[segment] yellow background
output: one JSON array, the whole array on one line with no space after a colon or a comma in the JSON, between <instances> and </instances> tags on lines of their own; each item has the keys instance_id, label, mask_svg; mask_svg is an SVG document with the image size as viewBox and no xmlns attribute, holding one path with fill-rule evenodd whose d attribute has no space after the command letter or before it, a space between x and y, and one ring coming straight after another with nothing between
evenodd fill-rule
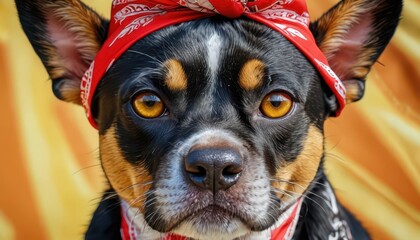
<instances>
[{"instance_id":1,"label":"yellow background","mask_svg":"<svg viewBox=\"0 0 420 240\"><path fill-rule=\"evenodd\" d=\"M40 61L30 46L20 27L12 0L0 0L0 205L0 240L19 239L81 239L105 185L98 159L97 133L89 125L80 107L56 100L51 91L51 85ZM341 199L365 224L375 239L420 239L420 19L420 0L406 0L401 24L390 45L380 59L381 64L375 66L367 82L367 93L362 101L348 106L339 118L329 120L327 124L327 171ZM309 0L312 17L316 17L337 1L331 0ZM109 9L110 0L84 1L107 17Z\"/></svg>"}]
</instances>

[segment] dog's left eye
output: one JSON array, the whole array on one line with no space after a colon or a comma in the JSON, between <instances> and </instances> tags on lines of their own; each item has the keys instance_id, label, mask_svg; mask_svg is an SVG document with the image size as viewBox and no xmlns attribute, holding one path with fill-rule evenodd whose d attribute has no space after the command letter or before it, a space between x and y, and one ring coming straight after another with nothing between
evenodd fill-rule
<instances>
[{"instance_id":1,"label":"dog's left eye","mask_svg":"<svg viewBox=\"0 0 420 240\"><path fill-rule=\"evenodd\" d=\"M132 105L138 115L144 118L156 118L162 116L165 112L166 109L160 97L155 94L151 92L145 92L138 94L134 99Z\"/></svg>"},{"instance_id":2,"label":"dog's left eye","mask_svg":"<svg viewBox=\"0 0 420 240\"><path fill-rule=\"evenodd\" d=\"M289 113L292 108L293 104L292 98L287 94L283 92L273 92L264 97L264 98L260 106L260 110L263 115L269 118L280 118L284 116Z\"/></svg>"}]
</instances>

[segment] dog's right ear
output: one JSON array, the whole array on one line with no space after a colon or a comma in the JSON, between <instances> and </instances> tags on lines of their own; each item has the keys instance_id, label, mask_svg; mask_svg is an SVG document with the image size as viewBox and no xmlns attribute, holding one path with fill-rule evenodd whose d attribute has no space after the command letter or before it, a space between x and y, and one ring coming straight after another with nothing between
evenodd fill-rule
<instances>
[{"instance_id":1,"label":"dog's right ear","mask_svg":"<svg viewBox=\"0 0 420 240\"><path fill-rule=\"evenodd\" d=\"M79 0L15 0L21 24L34 49L41 59L52 81L52 86L55 96L62 100L79 104L81 104L80 93L80 83L83 75L99 50L106 37L108 22L102 18Z\"/></svg>"}]
</instances>

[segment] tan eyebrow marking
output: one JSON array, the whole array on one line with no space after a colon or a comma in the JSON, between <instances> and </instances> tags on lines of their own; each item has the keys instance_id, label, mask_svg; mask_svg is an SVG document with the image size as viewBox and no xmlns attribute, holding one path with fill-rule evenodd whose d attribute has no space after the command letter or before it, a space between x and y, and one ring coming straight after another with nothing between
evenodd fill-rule
<instances>
[{"instance_id":1,"label":"tan eyebrow marking","mask_svg":"<svg viewBox=\"0 0 420 240\"><path fill-rule=\"evenodd\" d=\"M241 70L239 77L239 83L241 87L245 90L252 90L258 87L262 84L262 82L264 75L264 70L265 66L264 63L259 60L255 59L251 59L244 64Z\"/></svg>"},{"instance_id":2,"label":"tan eyebrow marking","mask_svg":"<svg viewBox=\"0 0 420 240\"><path fill-rule=\"evenodd\" d=\"M172 91L179 91L186 90L187 86L187 78L184 69L179 61L175 59L170 59L165 62L164 65L166 69L165 79L165 83L168 88Z\"/></svg>"}]
</instances>

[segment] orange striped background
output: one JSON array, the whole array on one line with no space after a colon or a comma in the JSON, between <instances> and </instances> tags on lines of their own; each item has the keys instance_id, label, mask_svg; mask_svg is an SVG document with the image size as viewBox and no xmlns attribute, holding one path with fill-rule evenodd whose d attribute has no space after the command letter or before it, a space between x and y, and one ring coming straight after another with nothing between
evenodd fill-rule
<instances>
[{"instance_id":1,"label":"orange striped background","mask_svg":"<svg viewBox=\"0 0 420 240\"><path fill-rule=\"evenodd\" d=\"M48 76L20 28L12 0L0 0L0 155L0 240L19 239L81 239L100 195L105 186L97 155L97 134L88 124L80 107L58 101L53 97ZM379 61L385 66L376 65L367 82L367 94L362 101L348 106L340 118L329 120L327 126L328 154L327 171L342 201L353 210L371 231L375 239L397 239L408 240L420 239L420 51L420 0L406 0L402 22L392 42ZM312 15L317 17L337 0L308 0ZM86 3L105 15L109 10L109 1L97 0L85 0Z\"/></svg>"}]
</instances>

